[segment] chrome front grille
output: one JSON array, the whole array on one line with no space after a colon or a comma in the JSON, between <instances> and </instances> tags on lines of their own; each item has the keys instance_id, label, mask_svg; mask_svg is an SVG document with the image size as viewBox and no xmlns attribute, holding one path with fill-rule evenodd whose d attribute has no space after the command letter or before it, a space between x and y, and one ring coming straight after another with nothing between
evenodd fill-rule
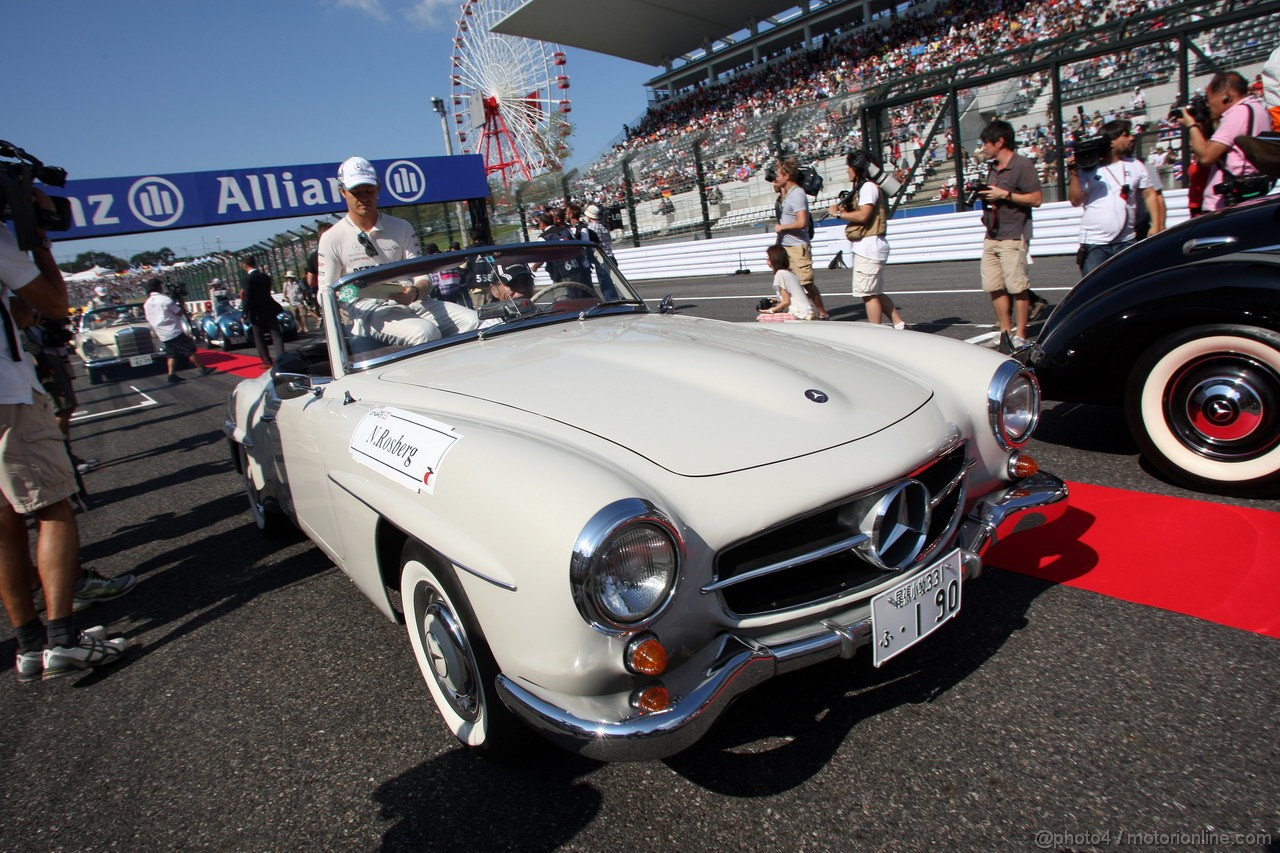
<instances>
[{"instance_id":1,"label":"chrome front grille","mask_svg":"<svg viewBox=\"0 0 1280 853\"><path fill-rule=\"evenodd\" d=\"M129 357L157 352L153 337L150 330L144 327L133 327L122 330L115 335L116 346L120 357Z\"/></svg>"},{"instance_id":2,"label":"chrome front grille","mask_svg":"<svg viewBox=\"0 0 1280 853\"><path fill-rule=\"evenodd\" d=\"M966 446L961 443L903 479L789 521L724 550L717 558L715 576L704 592L720 594L728 611L743 617L791 609L839 597L872 585L937 557L958 528L965 501Z\"/></svg>"}]
</instances>

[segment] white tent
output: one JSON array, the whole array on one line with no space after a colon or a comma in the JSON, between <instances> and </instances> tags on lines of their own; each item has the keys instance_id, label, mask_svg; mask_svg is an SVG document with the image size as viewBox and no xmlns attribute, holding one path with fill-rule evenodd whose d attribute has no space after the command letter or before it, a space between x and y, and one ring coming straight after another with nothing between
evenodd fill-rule
<instances>
[{"instance_id":1,"label":"white tent","mask_svg":"<svg viewBox=\"0 0 1280 853\"><path fill-rule=\"evenodd\" d=\"M64 276L64 281L75 282L83 282L96 280L105 276L114 274L113 270L95 265L90 269L82 272Z\"/></svg>"}]
</instances>

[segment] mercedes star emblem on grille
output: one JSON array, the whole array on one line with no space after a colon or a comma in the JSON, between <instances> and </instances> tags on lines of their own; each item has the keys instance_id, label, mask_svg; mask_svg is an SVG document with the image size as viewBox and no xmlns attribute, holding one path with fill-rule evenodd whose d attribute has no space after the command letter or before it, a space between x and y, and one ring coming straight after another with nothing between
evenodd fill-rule
<instances>
[{"instance_id":1,"label":"mercedes star emblem on grille","mask_svg":"<svg viewBox=\"0 0 1280 853\"><path fill-rule=\"evenodd\" d=\"M929 491L920 481L908 479L892 487L881 496L864 519L862 528L870 540L863 546L868 559L885 569L896 570L906 568L914 561L926 544L931 517Z\"/></svg>"}]
</instances>

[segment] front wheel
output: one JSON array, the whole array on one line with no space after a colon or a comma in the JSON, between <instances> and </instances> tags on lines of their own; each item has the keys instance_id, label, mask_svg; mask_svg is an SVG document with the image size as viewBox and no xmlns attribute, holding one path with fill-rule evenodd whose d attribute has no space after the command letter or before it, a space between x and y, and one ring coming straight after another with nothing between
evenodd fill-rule
<instances>
[{"instance_id":1,"label":"front wheel","mask_svg":"<svg viewBox=\"0 0 1280 853\"><path fill-rule=\"evenodd\" d=\"M489 757L504 758L517 754L528 739L528 732L499 700L494 683L499 670L450 567L441 565L426 548L416 541L409 541L401 553L401 595L409 638L424 680L436 706L450 731L462 744Z\"/></svg>"},{"instance_id":2,"label":"front wheel","mask_svg":"<svg viewBox=\"0 0 1280 853\"><path fill-rule=\"evenodd\" d=\"M1280 491L1280 334L1267 329L1232 325L1217 325L1181 330L1158 341L1139 359L1130 378L1125 398L1126 418L1137 443L1152 465L1171 479L1197 489L1236 496L1264 496Z\"/></svg>"},{"instance_id":3,"label":"front wheel","mask_svg":"<svg viewBox=\"0 0 1280 853\"><path fill-rule=\"evenodd\" d=\"M247 449L241 444L239 447L241 468L245 492L247 496L252 520L262 535L269 538L275 538L284 534L289 528L288 520L263 494L253 481Z\"/></svg>"}]
</instances>

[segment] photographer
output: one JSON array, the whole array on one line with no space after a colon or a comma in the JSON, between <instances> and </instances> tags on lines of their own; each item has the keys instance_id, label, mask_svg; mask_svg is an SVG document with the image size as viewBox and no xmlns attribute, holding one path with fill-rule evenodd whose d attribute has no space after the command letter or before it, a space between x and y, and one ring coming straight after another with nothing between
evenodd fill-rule
<instances>
[{"instance_id":1,"label":"photographer","mask_svg":"<svg viewBox=\"0 0 1280 853\"><path fill-rule=\"evenodd\" d=\"M184 381L177 371L180 360L188 359L198 368L201 376L206 376L215 372L215 368L201 365L196 355L197 349L195 341L185 332L184 307L165 293L164 283L158 277L147 281L148 297L144 304L144 311L147 321L160 340L168 363L168 382L175 383Z\"/></svg>"},{"instance_id":2,"label":"photographer","mask_svg":"<svg viewBox=\"0 0 1280 853\"><path fill-rule=\"evenodd\" d=\"M43 230L36 229L32 263L8 228L0 226L0 322L5 326L0 346L8 348L0 361L0 483L4 498L0 503L0 595L17 639L16 673L20 683L52 678L120 659L129 643L122 637L108 639L101 627L78 633L74 626L73 605L80 568L78 524L70 500L79 487L48 395L38 381L31 356L24 348L10 310L16 299L45 317L67 317L68 303L66 287ZM29 569L27 519L34 518L38 532L36 567L42 584L48 622L43 627L36 612ZM6 197L11 209L24 206L53 211L53 205L42 191L23 185L35 198Z\"/></svg>"},{"instance_id":3,"label":"photographer","mask_svg":"<svg viewBox=\"0 0 1280 853\"><path fill-rule=\"evenodd\" d=\"M1134 139L1129 120L1113 120L1103 125L1100 132L1104 151L1086 151L1081 145L1066 161L1069 172L1068 195L1071 206L1084 208L1081 218L1080 243L1077 259L1082 275L1087 274L1106 260L1136 242L1137 197L1141 192L1148 208L1152 213L1151 234L1164 230L1163 216L1145 166L1132 158Z\"/></svg>"},{"instance_id":4,"label":"photographer","mask_svg":"<svg viewBox=\"0 0 1280 853\"><path fill-rule=\"evenodd\" d=\"M1235 143L1237 136L1255 136L1271 129L1271 118L1264 104L1248 94L1248 84L1238 72L1218 73L1211 79L1206 90L1207 107L1216 127L1210 138L1188 109L1180 110L1179 123L1188 130L1191 148L1198 163L1209 168L1201 210L1206 212L1218 210L1245 199L1264 194L1269 190L1271 181L1259 173Z\"/></svg>"},{"instance_id":5,"label":"photographer","mask_svg":"<svg viewBox=\"0 0 1280 853\"><path fill-rule=\"evenodd\" d=\"M810 232L811 225L806 192L799 184L800 168L795 157L783 157L778 159L771 181L773 187L779 198L779 220L775 228L777 243L785 249L790 260L790 268L796 275L814 307L819 319L826 320L831 317L826 310L820 293L814 282Z\"/></svg>"},{"instance_id":6,"label":"photographer","mask_svg":"<svg viewBox=\"0 0 1280 853\"><path fill-rule=\"evenodd\" d=\"M977 194L984 202L982 221L986 231L981 262L982 288L989 294L1000 333L1012 336L1011 343L1015 349L1027 346L1026 328L1030 313L1031 296L1027 265L1028 248L1032 233L1032 210L1042 204L1042 187L1034 165L1028 159L1017 154L1014 130L1007 121L995 120L985 127L980 135L983 158L991 164L985 184L977 189Z\"/></svg>"},{"instance_id":7,"label":"photographer","mask_svg":"<svg viewBox=\"0 0 1280 853\"><path fill-rule=\"evenodd\" d=\"M902 330L906 328L902 317L891 298L883 292L883 269L890 252L887 234L888 209L884 191L868 176L869 157L864 151L852 151L846 157L848 175L853 187L851 192L841 193L841 201L829 208L828 213L846 222L845 237L851 241L854 258L852 293L864 301L868 322L879 326L886 311L895 329Z\"/></svg>"}]
</instances>

